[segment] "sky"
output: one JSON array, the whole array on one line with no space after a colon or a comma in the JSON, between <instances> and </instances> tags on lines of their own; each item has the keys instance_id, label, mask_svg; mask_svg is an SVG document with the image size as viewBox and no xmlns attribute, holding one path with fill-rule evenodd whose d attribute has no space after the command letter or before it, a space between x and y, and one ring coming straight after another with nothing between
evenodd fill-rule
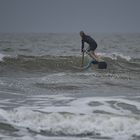
<instances>
[{"instance_id":1,"label":"sky","mask_svg":"<svg viewBox=\"0 0 140 140\"><path fill-rule=\"evenodd\" d=\"M88 32L140 32L140 0L0 0L0 32L50 32L54 33L57 32L78 32L81 30Z\"/></svg>"}]
</instances>

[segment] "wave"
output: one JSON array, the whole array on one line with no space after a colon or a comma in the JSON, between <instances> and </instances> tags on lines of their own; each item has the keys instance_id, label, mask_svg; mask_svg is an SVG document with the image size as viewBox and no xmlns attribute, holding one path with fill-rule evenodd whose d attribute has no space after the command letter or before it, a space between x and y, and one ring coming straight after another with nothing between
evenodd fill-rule
<instances>
[{"instance_id":1,"label":"wave","mask_svg":"<svg viewBox=\"0 0 140 140\"><path fill-rule=\"evenodd\" d=\"M71 102L68 103L67 106L58 106L60 105L53 106L37 107L33 106L27 107L19 107L9 111L7 110L0 109L0 125L1 123L0 129L5 129L5 127L9 127L6 129L12 129L11 131L23 130L23 128L32 133L50 136L71 136L76 137L74 136L83 137L83 136L90 137L97 137L101 139L104 138L111 139L117 138L126 139L140 136L140 121L139 112L140 106L139 102L135 101L127 100L129 99L111 98L98 97L94 98L81 98L77 100L72 98L68 98ZM58 101L64 99L58 96L57 99ZM49 98L49 100L53 100L53 98ZM42 96L43 100L45 98ZM35 98L39 98L38 96Z\"/></svg>"},{"instance_id":2,"label":"wave","mask_svg":"<svg viewBox=\"0 0 140 140\"><path fill-rule=\"evenodd\" d=\"M71 71L76 70L80 70L82 69L75 69L79 67L80 68L81 66L81 56L33 56L19 55L15 57L6 56L1 54L0 57L0 67L2 67L6 69L11 69L23 71L44 71L48 72L67 71L65 70ZM139 72L140 68L140 59L132 58L128 56L123 56L125 55L115 53L111 54L102 54L104 53L100 54L102 59L106 62L107 62L108 66L107 71L111 71L122 72L126 71L127 72L133 71L134 72ZM87 56L85 56L84 64L86 67L90 61L89 57ZM96 65L93 65L95 69L97 70Z\"/></svg>"}]
</instances>

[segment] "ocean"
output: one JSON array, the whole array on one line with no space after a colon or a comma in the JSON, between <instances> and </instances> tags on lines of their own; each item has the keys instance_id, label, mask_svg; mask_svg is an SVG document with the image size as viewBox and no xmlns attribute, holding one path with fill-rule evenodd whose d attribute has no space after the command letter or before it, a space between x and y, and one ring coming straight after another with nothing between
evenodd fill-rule
<instances>
[{"instance_id":1,"label":"ocean","mask_svg":"<svg viewBox=\"0 0 140 140\"><path fill-rule=\"evenodd\" d=\"M101 140L140 140L140 33L102 33L89 34L97 41L98 45L96 52L108 65L107 69L100 69L95 65L93 65L87 69L80 69L82 56L81 52L81 40L79 34L73 33L1 33L0 36L0 139L3 140ZM91 59L85 54L84 66L86 66ZM88 47L86 43L84 47Z\"/></svg>"}]
</instances>

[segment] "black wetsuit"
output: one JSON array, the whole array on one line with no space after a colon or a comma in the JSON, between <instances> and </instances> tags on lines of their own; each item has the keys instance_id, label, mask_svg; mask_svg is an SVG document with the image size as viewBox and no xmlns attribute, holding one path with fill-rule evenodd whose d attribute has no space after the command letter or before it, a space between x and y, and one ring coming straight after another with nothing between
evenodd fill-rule
<instances>
[{"instance_id":1,"label":"black wetsuit","mask_svg":"<svg viewBox=\"0 0 140 140\"><path fill-rule=\"evenodd\" d=\"M83 52L84 47L84 43L85 41L88 45L89 43L89 47L88 51L92 51L90 50L94 51L97 47L97 44L95 40L89 36L87 35L83 35L82 40L82 45L81 49Z\"/></svg>"}]
</instances>

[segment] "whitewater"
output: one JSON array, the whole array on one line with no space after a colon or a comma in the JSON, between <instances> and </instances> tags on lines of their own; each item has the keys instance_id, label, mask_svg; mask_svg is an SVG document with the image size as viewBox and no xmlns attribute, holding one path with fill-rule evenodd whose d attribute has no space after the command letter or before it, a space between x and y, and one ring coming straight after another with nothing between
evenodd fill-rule
<instances>
[{"instance_id":1,"label":"whitewater","mask_svg":"<svg viewBox=\"0 0 140 140\"><path fill-rule=\"evenodd\" d=\"M120 139L125 140L140 140L140 47L140 33L122 33L102 34L100 33L90 34L98 43L97 53L107 64L107 69L98 69L97 65L92 65L87 69L80 69L82 55L80 51L81 49L81 42L79 34L73 33L22 33L18 34L14 33L1 33L0 36L0 139L5 140L72 140L116 140ZM85 54L84 66L86 66L91 60L88 55Z\"/></svg>"}]
</instances>

